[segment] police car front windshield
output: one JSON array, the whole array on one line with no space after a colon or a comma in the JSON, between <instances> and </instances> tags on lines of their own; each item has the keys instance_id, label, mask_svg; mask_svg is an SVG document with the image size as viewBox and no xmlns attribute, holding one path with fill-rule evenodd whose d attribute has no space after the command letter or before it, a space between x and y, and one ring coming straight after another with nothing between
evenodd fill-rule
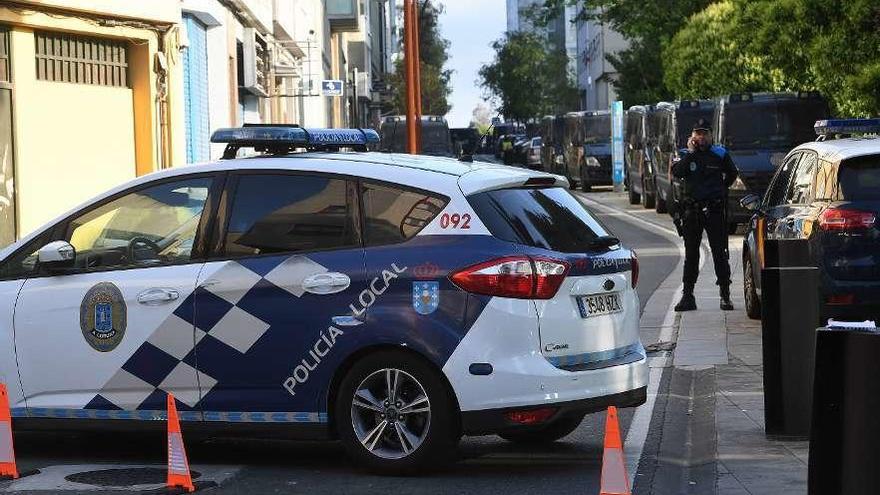
<instances>
[{"instance_id":1,"label":"police car front windshield","mask_svg":"<svg viewBox=\"0 0 880 495\"><path fill-rule=\"evenodd\" d=\"M746 103L732 104L725 109L724 124L725 144L732 149L779 148L788 148L816 139L813 125L815 121L824 118L826 113L823 102L805 100L804 101L761 103L750 104Z\"/></svg>"}]
</instances>

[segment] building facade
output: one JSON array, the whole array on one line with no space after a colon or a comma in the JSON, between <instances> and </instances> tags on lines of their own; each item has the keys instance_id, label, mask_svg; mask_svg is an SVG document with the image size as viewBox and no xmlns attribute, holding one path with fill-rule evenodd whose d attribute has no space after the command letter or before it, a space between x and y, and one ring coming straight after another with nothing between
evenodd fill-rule
<instances>
[{"instance_id":1,"label":"building facade","mask_svg":"<svg viewBox=\"0 0 880 495\"><path fill-rule=\"evenodd\" d=\"M545 37L548 43L552 44L555 49L565 50L567 45L567 30L575 28L567 23L568 9L560 7L558 14L553 17L546 26L536 26L529 16L530 10L543 5L543 0L507 0L506 4L507 20L507 32L532 32Z\"/></svg>"},{"instance_id":2,"label":"building facade","mask_svg":"<svg viewBox=\"0 0 880 495\"><path fill-rule=\"evenodd\" d=\"M217 159L224 147L208 142L213 129L250 123L283 123L314 127L374 126L378 121L380 90L391 66L396 3L392 0L153 0L142 2L110 0L13 0L0 3L0 247L5 246L60 214L104 190L131 179L163 168ZM321 90L326 80L344 81L341 96L329 96Z\"/></svg>"},{"instance_id":3,"label":"building facade","mask_svg":"<svg viewBox=\"0 0 880 495\"><path fill-rule=\"evenodd\" d=\"M624 37L603 23L591 20L576 22L577 40L577 79L580 96L581 110L606 110L610 108L610 104L618 98L614 85L618 73L607 59L609 55L628 48L628 43Z\"/></svg>"}]
</instances>

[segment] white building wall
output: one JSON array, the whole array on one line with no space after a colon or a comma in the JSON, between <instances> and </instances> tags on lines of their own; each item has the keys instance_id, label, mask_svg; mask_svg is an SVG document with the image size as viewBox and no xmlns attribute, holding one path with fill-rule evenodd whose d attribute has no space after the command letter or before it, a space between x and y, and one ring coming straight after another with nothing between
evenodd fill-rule
<instances>
[{"instance_id":1,"label":"white building wall","mask_svg":"<svg viewBox=\"0 0 880 495\"><path fill-rule=\"evenodd\" d=\"M218 128L235 126L236 122L231 118L233 114L230 106L232 90L236 89L231 87L229 69L229 51L228 47L230 30L234 33L240 27L228 9L217 0L183 0L181 4L182 11L193 15L208 26L206 35L207 41L207 53L209 125L212 132ZM213 161L221 156L225 145L219 144L210 144L210 157ZM229 22L236 24L230 27ZM183 83L182 79L179 84Z\"/></svg>"},{"instance_id":2,"label":"white building wall","mask_svg":"<svg viewBox=\"0 0 880 495\"><path fill-rule=\"evenodd\" d=\"M294 0L294 8L296 12L296 21L294 26L295 40L302 41L300 45L305 54L302 64L302 75L300 87L295 89L301 95L299 108L301 125L308 127L329 127L327 98L320 95L321 82L326 76L324 59L329 45L329 24L324 14L324 8L322 0Z\"/></svg>"},{"instance_id":3,"label":"white building wall","mask_svg":"<svg viewBox=\"0 0 880 495\"><path fill-rule=\"evenodd\" d=\"M608 55L628 48L628 43L624 37L612 29L599 23L591 21L579 23L577 33L578 86L582 93L582 109L587 110L607 110L612 102L618 98L613 83L617 76L617 72L607 59Z\"/></svg>"},{"instance_id":4,"label":"white building wall","mask_svg":"<svg viewBox=\"0 0 880 495\"><path fill-rule=\"evenodd\" d=\"M575 81L577 77L578 51L578 26L575 21L580 7L576 5L566 5L564 13L565 47L568 63L569 76L572 81Z\"/></svg>"}]
</instances>

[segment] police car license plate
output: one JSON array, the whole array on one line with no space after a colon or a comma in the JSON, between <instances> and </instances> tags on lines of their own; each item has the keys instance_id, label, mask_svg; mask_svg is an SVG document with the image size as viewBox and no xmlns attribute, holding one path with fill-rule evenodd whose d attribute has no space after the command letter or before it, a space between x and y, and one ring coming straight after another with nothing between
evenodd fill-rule
<instances>
[{"instance_id":1,"label":"police car license plate","mask_svg":"<svg viewBox=\"0 0 880 495\"><path fill-rule=\"evenodd\" d=\"M582 317L586 318L616 313L623 310L620 300L620 294L617 292L598 294L580 296L580 306Z\"/></svg>"}]
</instances>

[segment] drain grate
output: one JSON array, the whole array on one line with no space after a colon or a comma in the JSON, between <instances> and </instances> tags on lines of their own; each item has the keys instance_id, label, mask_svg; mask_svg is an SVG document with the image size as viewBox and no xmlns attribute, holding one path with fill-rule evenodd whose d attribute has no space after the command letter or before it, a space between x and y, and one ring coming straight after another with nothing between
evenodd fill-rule
<instances>
[{"instance_id":1,"label":"drain grate","mask_svg":"<svg viewBox=\"0 0 880 495\"><path fill-rule=\"evenodd\" d=\"M86 484L103 487L119 487L137 485L164 484L166 480L167 472L166 468L155 468L146 467L142 468L123 468L99 470L75 473L65 476L65 480L72 482ZM200 473L191 470L191 476L194 480L200 477Z\"/></svg>"}]
</instances>

